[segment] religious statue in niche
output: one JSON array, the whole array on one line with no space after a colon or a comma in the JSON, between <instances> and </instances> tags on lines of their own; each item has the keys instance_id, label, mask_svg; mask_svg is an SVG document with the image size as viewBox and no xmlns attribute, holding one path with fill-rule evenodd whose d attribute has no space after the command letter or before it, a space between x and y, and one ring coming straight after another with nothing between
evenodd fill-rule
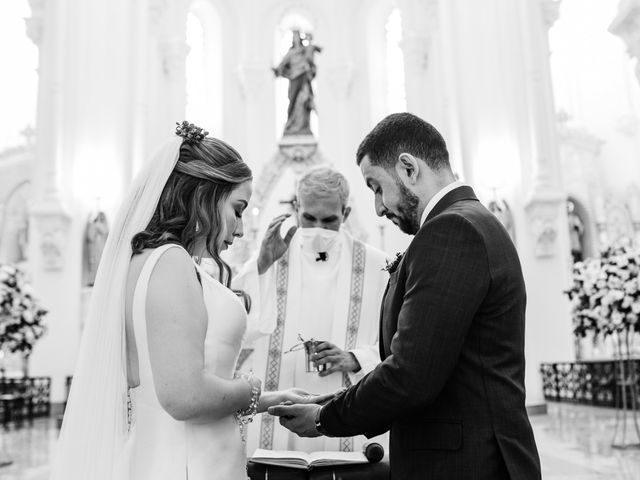
<instances>
[{"instance_id":1,"label":"religious statue in niche","mask_svg":"<svg viewBox=\"0 0 640 480\"><path fill-rule=\"evenodd\" d=\"M569 239L572 258L574 263L583 260L584 254L584 250L583 239L585 230L584 225L577 213L575 203L568 199L567 204L568 223L569 231Z\"/></svg>"},{"instance_id":2,"label":"religious statue in niche","mask_svg":"<svg viewBox=\"0 0 640 480\"><path fill-rule=\"evenodd\" d=\"M488 208L496 217L505 228L509 234L513 242L515 242L515 227L512 213L506 201L496 199L489 202Z\"/></svg>"},{"instance_id":3,"label":"religious statue in niche","mask_svg":"<svg viewBox=\"0 0 640 480\"><path fill-rule=\"evenodd\" d=\"M312 88L312 81L315 77L317 70L314 59L315 53L321 52L321 48L312 43L312 34L307 33L303 36L299 30L293 30L292 45L278 66L272 68L277 77L283 77L289 80L288 97L289 101L287 121L283 135L312 135L310 128L310 112L315 109L314 96Z\"/></svg>"},{"instance_id":4,"label":"religious statue in niche","mask_svg":"<svg viewBox=\"0 0 640 480\"><path fill-rule=\"evenodd\" d=\"M18 229L16 234L17 238L18 254L17 263L23 263L27 261L28 259L29 226L28 219L24 217L22 224Z\"/></svg>"},{"instance_id":5,"label":"religious statue in niche","mask_svg":"<svg viewBox=\"0 0 640 480\"><path fill-rule=\"evenodd\" d=\"M86 284L90 286L94 284L100 260L107 238L109 229L105 213L99 210L91 215L87 224L85 238L85 252L87 279Z\"/></svg>"}]
</instances>

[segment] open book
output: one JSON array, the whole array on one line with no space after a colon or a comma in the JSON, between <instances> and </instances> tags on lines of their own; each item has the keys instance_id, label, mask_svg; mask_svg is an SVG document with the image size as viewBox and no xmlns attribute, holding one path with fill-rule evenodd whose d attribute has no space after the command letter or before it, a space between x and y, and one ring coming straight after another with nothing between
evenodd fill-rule
<instances>
[{"instance_id":1,"label":"open book","mask_svg":"<svg viewBox=\"0 0 640 480\"><path fill-rule=\"evenodd\" d=\"M361 464L369 463L363 452L353 452L323 451L308 453L295 451L273 450L257 449L249 460L256 463L302 469L309 469L317 467L340 465Z\"/></svg>"}]
</instances>

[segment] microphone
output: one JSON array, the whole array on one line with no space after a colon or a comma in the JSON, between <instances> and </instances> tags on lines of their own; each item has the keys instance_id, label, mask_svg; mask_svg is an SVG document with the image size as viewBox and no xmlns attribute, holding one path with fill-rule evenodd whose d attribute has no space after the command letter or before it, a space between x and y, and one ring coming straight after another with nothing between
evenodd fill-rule
<instances>
[{"instance_id":1,"label":"microphone","mask_svg":"<svg viewBox=\"0 0 640 480\"><path fill-rule=\"evenodd\" d=\"M384 448L379 443L373 442L365 443L362 450L364 455L370 463L376 463L380 461L384 456Z\"/></svg>"}]
</instances>

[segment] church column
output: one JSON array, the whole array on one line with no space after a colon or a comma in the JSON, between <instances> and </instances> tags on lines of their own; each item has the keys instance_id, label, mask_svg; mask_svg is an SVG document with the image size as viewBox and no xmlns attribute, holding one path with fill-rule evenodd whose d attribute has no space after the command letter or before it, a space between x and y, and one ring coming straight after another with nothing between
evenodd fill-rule
<instances>
[{"instance_id":1,"label":"church column","mask_svg":"<svg viewBox=\"0 0 640 480\"><path fill-rule=\"evenodd\" d=\"M186 2L174 2L166 12L166 29L160 40L159 46L161 54L162 67L164 71L169 105L168 115L172 125L185 117L186 95L186 58L189 52L189 48L186 42L186 29L187 7Z\"/></svg>"},{"instance_id":2,"label":"church column","mask_svg":"<svg viewBox=\"0 0 640 480\"><path fill-rule=\"evenodd\" d=\"M569 305L562 293L569 286L571 265L566 204L566 194L563 190L560 170L559 145L550 69L548 31L558 19L560 0L539 0L535 2L522 2L521 23L524 35L525 86L527 97L532 163L528 173L522 180L533 179L525 206L526 218L529 229L530 254L532 248L533 258L529 258L527 280L535 285L533 289L529 287L528 316L529 342L527 346L527 358L537 369L540 362L574 359L572 325ZM528 380L529 397L541 397L542 384L539 375ZM551 343L549 332L553 332Z\"/></svg>"},{"instance_id":3,"label":"church column","mask_svg":"<svg viewBox=\"0 0 640 480\"><path fill-rule=\"evenodd\" d=\"M36 347L31 359L31 375L45 374L53 376L52 401L60 401L64 396L62 375L71 370L75 359L71 348L64 350L63 345L76 342L79 332L75 330L73 320L76 316L72 306L61 292L60 277L69 268L68 257L70 253L68 247L71 222L71 215L62 198L61 185L64 123L63 112L65 76L63 70L66 40L65 33L64 2L46 2L42 0L31 0L32 15L27 21L27 34L39 49L39 77L35 159L33 171L33 197L30 212L30 272L36 296L43 306L50 312L45 319L49 327L47 334ZM44 361L49 362L49 368L44 368Z\"/></svg>"},{"instance_id":4,"label":"church column","mask_svg":"<svg viewBox=\"0 0 640 480\"><path fill-rule=\"evenodd\" d=\"M405 72L405 89L407 110L425 119L437 126L442 125L441 112L439 105L439 89L438 78L440 74L436 60L436 48L438 43L439 27L439 3L434 0L421 1L411 0L400 0L398 4L400 8L402 21L402 35L401 48L403 52Z\"/></svg>"},{"instance_id":5,"label":"church column","mask_svg":"<svg viewBox=\"0 0 640 480\"><path fill-rule=\"evenodd\" d=\"M527 404L535 405L544 403L539 366L541 362L573 359L571 326L568 302L562 292L567 288L570 263L566 217L558 163L558 145L550 73L547 33L551 13L557 9L557 2L541 0L485 0L474 2L454 0L443 6L442 42L447 48L448 56L445 60L455 84L453 103L458 108L451 114L458 116L452 124L457 126L465 180L473 185L485 205L492 199L506 200L510 208L515 226L515 242L520 256L528 292L526 339L526 372Z\"/></svg>"},{"instance_id":6,"label":"church column","mask_svg":"<svg viewBox=\"0 0 640 480\"><path fill-rule=\"evenodd\" d=\"M64 377L72 374L87 301L90 293L82 284L84 238L88 217L98 204L111 222L130 180L131 172L132 141L131 137L132 69L138 59L134 33L137 27L129 0L89 3L82 0L59 0L55 2L32 0L33 15L27 24L28 31L39 47L39 82L36 136L36 158L33 176L33 204L30 214L30 260L35 292L50 313L46 319L50 329L33 351L31 366L32 374L53 376L52 400L58 402L64 400Z\"/></svg>"},{"instance_id":7,"label":"church column","mask_svg":"<svg viewBox=\"0 0 640 480\"><path fill-rule=\"evenodd\" d=\"M274 115L273 108L269 106L269 102L273 97L275 78L269 68L267 62L257 59L253 60L248 59L237 66L237 77L244 99L244 114L246 130L244 137L244 152L247 161L254 171L254 176L259 175L261 168L276 151L276 132L274 128ZM264 145L273 145L271 150L265 151ZM285 125L279 126L281 135Z\"/></svg>"},{"instance_id":8,"label":"church column","mask_svg":"<svg viewBox=\"0 0 640 480\"><path fill-rule=\"evenodd\" d=\"M341 63L337 63L326 67L324 74L328 88L331 93L331 104L323 106L323 111L333 112L333 118L323 118L321 134L322 138L322 149L326 149L327 159L343 172L350 169L354 163L355 153L349 142L349 135L351 131L351 111L349 101L352 81L354 73L354 66L352 62L346 60Z\"/></svg>"}]
</instances>

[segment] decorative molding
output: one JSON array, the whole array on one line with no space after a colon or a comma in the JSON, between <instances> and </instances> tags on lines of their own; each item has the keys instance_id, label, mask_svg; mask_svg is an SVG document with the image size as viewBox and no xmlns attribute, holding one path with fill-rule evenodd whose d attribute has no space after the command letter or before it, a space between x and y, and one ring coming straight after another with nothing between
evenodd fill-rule
<instances>
[{"instance_id":1,"label":"decorative molding","mask_svg":"<svg viewBox=\"0 0 640 480\"><path fill-rule=\"evenodd\" d=\"M164 73L170 78L180 78L184 77L184 73L186 62L186 57L189 51L189 47L183 38L173 37L160 43Z\"/></svg>"},{"instance_id":2,"label":"decorative molding","mask_svg":"<svg viewBox=\"0 0 640 480\"><path fill-rule=\"evenodd\" d=\"M25 18L26 34L38 48L42 39L44 18L45 2L44 0L28 0L31 7L31 17Z\"/></svg>"},{"instance_id":3,"label":"decorative molding","mask_svg":"<svg viewBox=\"0 0 640 480\"><path fill-rule=\"evenodd\" d=\"M152 32L158 33L161 29L162 23L168 9L168 0L149 0L148 9L148 18L150 30Z\"/></svg>"},{"instance_id":4,"label":"decorative molding","mask_svg":"<svg viewBox=\"0 0 640 480\"><path fill-rule=\"evenodd\" d=\"M577 128L573 129L569 129L563 132L559 132L560 139L561 143L570 146L579 150L587 152L596 158L601 153L602 147L606 142L598 137L592 134L585 129L581 128Z\"/></svg>"},{"instance_id":5,"label":"decorative molding","mask_svg":"<svg viewBox=\"0 0 640 480\"><path fill-rule=\"evenodd\" d=\"M525 208L534 242L534 253L537 258L552 257L556 255L558 251L557 239L558 237L558 218L560 210L564 205L565 200L565 196L558 192L539 192L535 193L526 205Z\"/></svg>"},{"instance_id":6,"label":"decorative molding","mask_svg":"<svg viewBox=\"0 0 640 480\"><path fill-rule=\"evenodd\" d=\"M542 18L545 26L548 30L553 26L558 19L560 14L559 10L561 2L561 0L540 0L540 4L542 11Z\"/></svg>"},{"instance_id":7,"label":"decorative molding","mask_svg":"<svg viewBox=\"0 0 640 480\"><path fill-rule=\"evenodd\" d=\"M619 116L616 122L616 131L624 135L629 137L633 137L637 134L638 130L639 120L638 116L633 113L629 112Z\"/></svg>"},{"instance_id":8,"label":"decorative molding","mask_svg":"<svg viewBox=\"0 0 640 480\"><path fill-rule=\"evenodd\" d=\"M53 205L44 202L31 210L31 215L37 234L36 241L42 261L42 269L48 271L58 271L64 268L66 257L66 253L71 222L71 216L59 205Z\"/></svg>"},{"instance_id":9,"label":"decorative molding","mask_svg":"<svg viewBox=\"0 0 640 480\"><path fill-rule=\"evenodd\" d=\"M429 54L432 41L430 36L421 33L409 31L405 33L401 43L401 48L403 52L405 60L405 68L408 67L412 71L417 72L426 70L428 66Z\"/></svg>"},{"instance_id":10,"label":"decorative molding","mask_svg":"<svg viewBox=\"0 0 640 480\"><path fill-rule=\"evenodd\" d=\"M640 0L622 0L619 6L617 15L609 27L609 32L620 37L626 45L628 55L633 59L640 60ZM637 62L635 70L636 76L640 82L640 62Z\"/></svg>"}]
</instances>

